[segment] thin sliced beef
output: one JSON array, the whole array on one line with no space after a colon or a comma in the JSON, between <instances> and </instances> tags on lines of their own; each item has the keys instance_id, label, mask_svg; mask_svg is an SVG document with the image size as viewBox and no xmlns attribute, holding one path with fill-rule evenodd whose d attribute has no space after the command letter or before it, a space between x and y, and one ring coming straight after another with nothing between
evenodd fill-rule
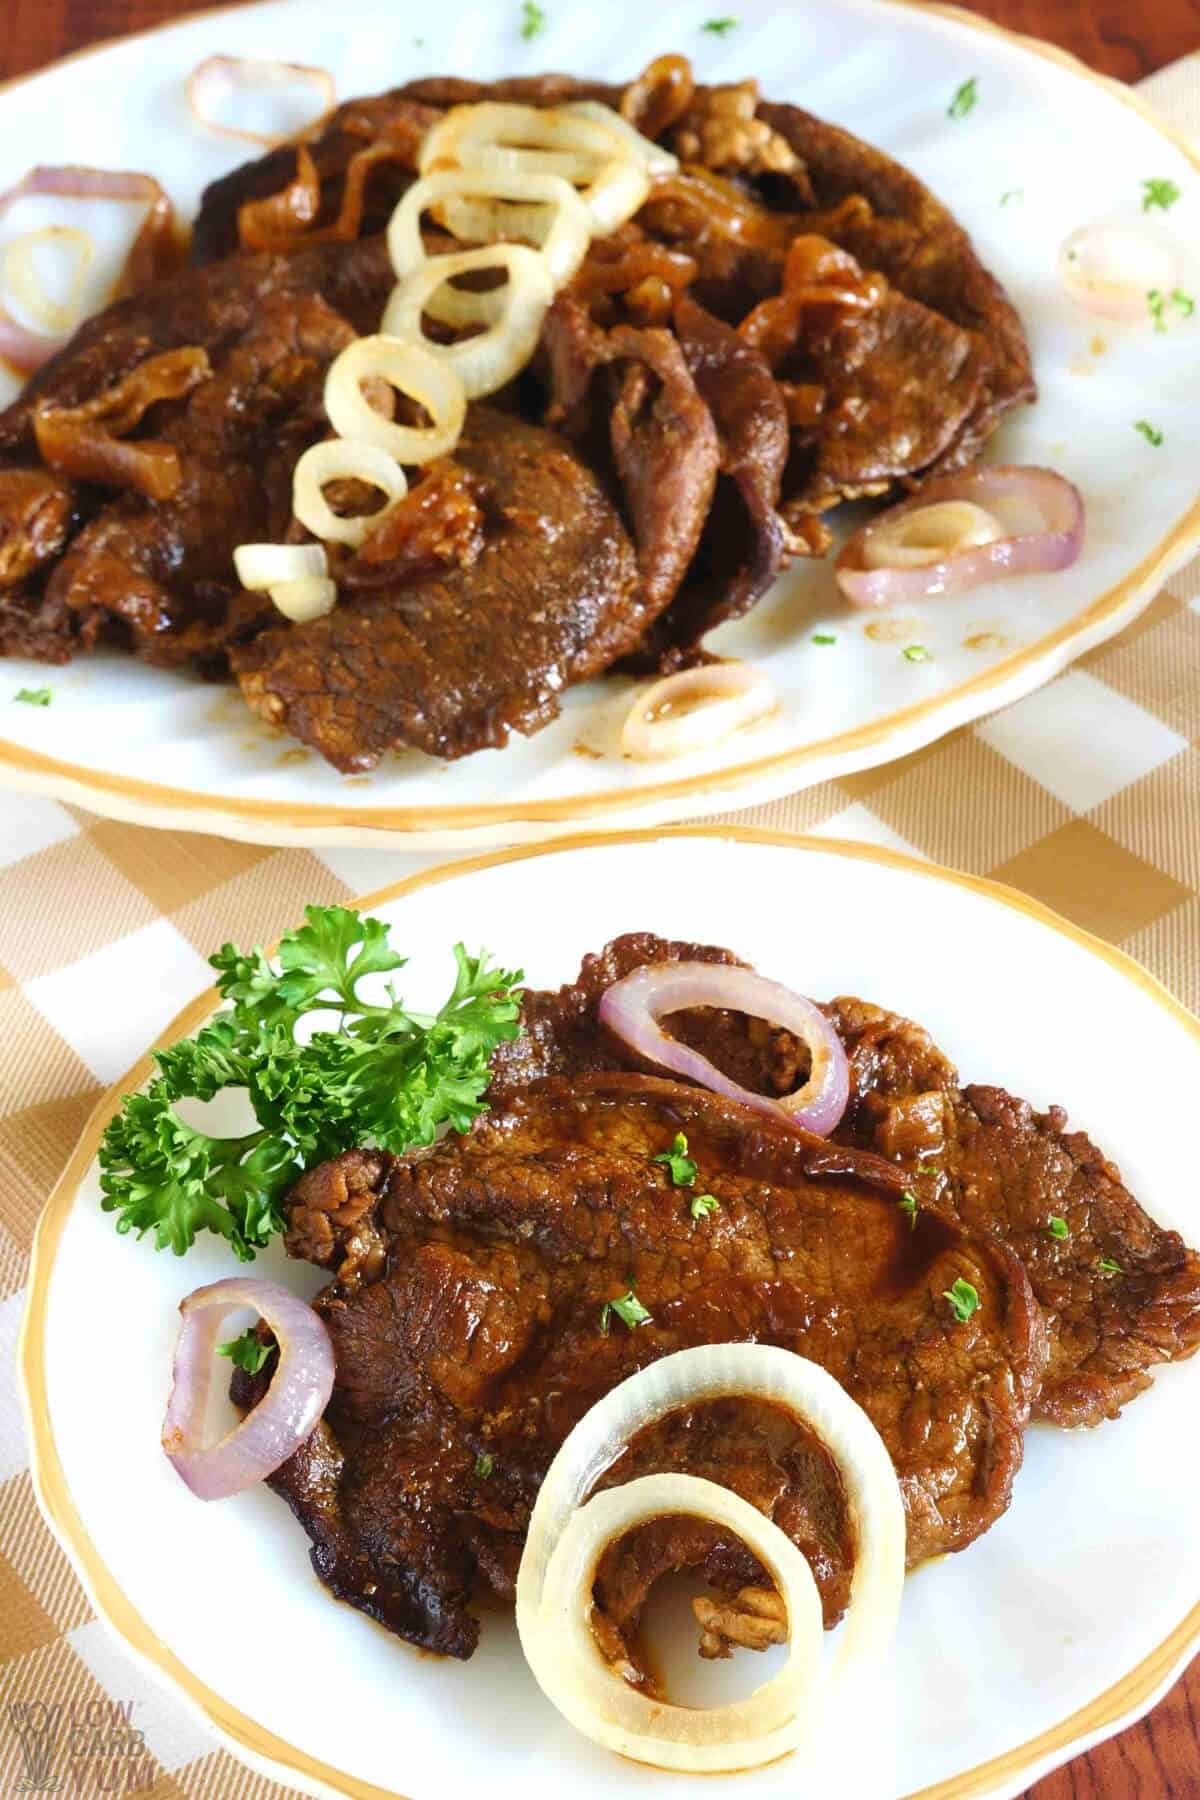
<instances>
[{"instance_id":1,"label":"thin sliced beef","mask_svg":"<svg viewBox=\"0 0 1200 1800\"><path fill-rule=\"evenodd\" d=\"M1044 1354L1040 1317L1020 1263L1004 1246L930 1205L912 1228L899 1205L903 1173L870 1154L779 1131L737 1105L673 1083L619 1074L545 1083L458 1137L407 1158L356 1150L306 1175L286 1203L289 1251L340 1271L316 1303L334 1338L338 1380L319 1435L272 1478L313 1539L315 1569L334 1592L412 1641L459 1657L471 1654L480 1628L467 1603L480 1584L508 1598L532 1504L553 1452L589 1406L634 1370L689 1344L747 1339L779 1344L821 1361L870 1412L896 1462L908 1517L910 1561L966 1546L1003 1512L1021 1456L1023 1427ZM749 1490L798 1541L813 1543L833 1617L844 1599L848 1544L838 1482L806 1445L746 1446L761 1421L745 1418L723 1449L704 1431L683 1460ZM717 1584L738 1590L749 1572L738 1546L694 1531L664 1549L642 1542L641 1568L608 1571L617 1634L649 1578L645 1555L703 1569ZM659 1157L681 1129L721 1209L698 1226ZM652 1318L637 1330L603 1329L603 1306L631 1284ZM976 1285L982 1305L961 1325L942 1295L960 1277ZM678 1430L667 1421L641 1464L676 1459Z\"/></svg>"},{"instance_id":2,"label":"thin sliced beef","mask_svg":"<svg viewBox=\"0 0 1200 1800\"><path fill-rule=\"evenodd\" d=\"M789 425L782 393L764 359L729 326L712 316L685 294L676 303L673 322L686 364L715 424L720 454L720 477L692 568L667 612L655 624L642 654L662 667L683 661L697 649L705 634L722 622L742 616L764 594L778 572L783 557L784 530L776 509L789 448Z\"/></svg>"},{"instance_id":3,"label":"thin sliced beef","mask_svg":"<svg viewBox=\"0 0 1200 1800\"><path fill-rule=\"evenodd\" d=\"M843 999L833 1002L832 1014L851 1057L855 1098L842 1135L894 1157L923 1155L939 1169L938 1195L974 1229L991 1229L1023 1259L1048 1321L1051 1357L1035 1413L1051 1423L1067 1426L1096 1425L1146 1388L1155 1365L1192 1355L1200 1346L1200 1257L1175 1233L1158 1226L1123 1184L1118 1168L1081 1132L1067 1130L1067 1113L1055 1105L1042 1112L996 1086L959 1086L956 1072L919 1025L861 1001ZM1050 1218L1064 1218L1070 1235L1060 1240L1050 1231Z\"/></svg>"},{"instance_id":4,"label":"thin sliced beef","mask_svg":"<svg viewBox=\"0 0 1200 1800\"><path fill-rule=\"evenodd\" d=\"M306 625L271 627L232 653L231 662L249 705L269 722L283 726L342 770L371 769L386 750L407 746L448 758L504 744L512 731L531 733L557 714L561 690L612 663L640 638L648 620L634 553L619 519L594 475L560 436L483 405L472 407L454 459L472 478L484 517L483 544L476 555L429 577L347 589L333 614Z\"/></svg>"},{"instance_id":5,"label":"thin sliced beef","mask_svg":"<svg viewBox=\"0 0 1200 1800\"><path fill-rule=\"evenodd\" d=\"M1042 1113L998 1087L960 1086L956 1071L921 1026L861 1000L840 997L826 1008L848 1051L852 1075L851 1102L836 1138L875 1150L906 1170L920 1197L950 1207L971 1230L990 1233L1010 1246L1024 1263L1047 1321L1051 1353L1034 1413L1049 1422L1067 1426L1098 1424L1146 1388L1152 1368L1200 1350L1200 1255L1154 1221L1125 1187L1115 1166L1055 1106ZM523 1005L524 1035L496 1051L492 1092L505 1103L541 1077L637 1066L599 1024L596 1010L605 987L643 964L675 960L738 961L729 951L631 932L585 959L576 981L555 992L527 991ZM674 1016L671 1029L750 1090L787 1093L807 1076L807 1052L792 1039L740 1014L707 1009ZM1049 1228L1051 1217L1066 1220L1069 1236L1057 1239Z\"/></svg>"}]
</instances>

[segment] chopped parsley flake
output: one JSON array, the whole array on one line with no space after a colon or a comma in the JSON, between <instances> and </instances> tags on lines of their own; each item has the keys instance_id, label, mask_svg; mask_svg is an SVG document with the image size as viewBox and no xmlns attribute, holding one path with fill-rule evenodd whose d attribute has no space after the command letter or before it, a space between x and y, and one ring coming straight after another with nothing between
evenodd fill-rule
<instances>
[{"instance_id":1,"label":"chopped parsley flake","mask_svg":"<svg viewBox=\"0 0 1200 1800\"><path fill-rule=\"evenodd\" d=\"M1098 1267L1102 1271L1109 1274L1123 1272L1122 1267L1118 1262L1110 1258L1104 1258L1099 1261Z\"/></svg>"},{"instance_id":2,"label":"chopped parsley flake","mask_svg":"<svg viewBox=\"0 0 1200 1800\"><path fill-rule=\"evenodd\" d=\"M51 690L47 687L33 689L22 687L15 692L14 701L34 706L45 707L51 703Z\"/></svg>"},{"instance_id":3,"label":"chopped parsley flake","mask_svg":"<svg viewBox=\"0 0 1200 1800\"><path fill-rule=\"evenodd\" d=\"M539 35L547 26L547 16L536 0L523 0L521 15L522 21L520 31L521 38L528 41Z\"/></svg>"},{"instance_id":4,"label":"chopped parsley flake","mask_svg":"<svg viewBox=\"0 0 1200 1800\"><path fill-rule=\"evenodd\" d=\"M677 1186L693 1186L697 1172L697 1163L687 1156L688 1145L686 1136L679 1132L675 1137L670 1151L660 1153L651 1159L656 1163L662 1163L668 1166L673 1184Z\"/></svg>"},{"instance_id":5,"label":"chopped parsley flake","mask_svg":"<svg viewBox=\"0 0 1200 1800\"><path fill-rule=\"evenodd\" d=\"M707 1193L693 1197L690 1206L691 1217L697 1221L719 1209L720 1203L716 1196Z\"/></svg>"},{"instance_id":6,"label":"chopped parsley flake","mask_svg":"<svg viewBox=\"0 0 1200 1800\"><path fill-rule=\"evenodd\" d=\"M614 1313L630 1330L651 1321L651 1315L638 1299L631 1286L624 1295L614 1300L605 1302L601 1310L600 1325L601 1332L607 1336L610 1329L611 1317Z\"/></svg>"},{"instance_id":7,"label":"chopped parsley flake","mask_svg":"<svg viewBox=\"0 0 1200 1800\"><path fill-rule=\"evenodd\" d=\"M947 116L953 120L963 119L969 115L977 103L978 97L978 77L972 76L963 82L956 90L947 111Z\"/></svg>"},{"instance_id":8,"label":"chopped parsley flake","mask_svg":"<svg viewBox=\"0 0 1200 1800\"><path fill-rule=\"evenodd\" d=\"M931 654L925 646L920 644L915 644L904 647L902 654L907 661L915 663L931 660Z\"/></svg>"},{"instance_id":9,"label":"chopped parsley flake","mask_svg":"<svg viewBox=\"0 0 1200 1800\"><path fill-rule=\"evenodd\" d=\"M1069 1228L1065 1219L1060 1216L1051 1216L1048 1222L1048 1229L1052 1237L1059 1240L1066 1240L1069 1236Z\"/></svg>"},{"instance_id":10,"label":"chopped parsley flake","mask_svg":"<svg viewBox=\"0 0 1200 1800\"><path fill-rule=\"evenodd\" d=\"M1172 303L1184 318L1191 317L1195 310L1195 303L1192 297L1181 289L1177 288L1172 291L1170 298Z\"/></svg>"},{"instance_id":11,"label":"chopped parsley flake","mask_svg":"<svg viewBox=\"0 0 1200 1800\"><path fill-rule=\"evenodd\" d=\"M825 633L815 633L812 637L812 642L817 645L831 645L837 643L836 635Z\"/></svg>"},{"instance_id":12,"label":"chopped parsley flake","mask_svg":"<svg viewBox=\"0 0 1200 1800\"><path fill-rule=\"evenodd\" d=\"M918 1204L915 1194L910 1190L905 1190L898 1204L901 1211L907 1214L915 1228L916 1215Z\"/></svg>"},{"instance_id":13,"label":"chopped parsley flake","mask_svg":"<svg viewBox=\"0 0 1200 1800\"><path fill-rule=\"evenodd\" d=\"M1164 443L1164 437L1163 432L1145 420L1138 420L1135 425L1135 429L1151 446L1158 447Z\"/></svg>"},{"instance_id":14,"label":"chopped parsley flake","mask_svg":"<svg viewBox=\"0 0 1200 1800\"><path fill-rule=\"evenodd\" d=\"M1160 178L1151 178L1142 181L1143 190L1142 211L1148 211L1155 208L1167 211L1180 197L1180 189L1172 180Z\"/></svg>"},{"instance_id":15,"label":"chopped parsley flake","mask_svg":"<svg viewBox=\"0 0 1200 1800\"><path fill-rule=\"evenodd\" d=\"M738 18L734 16L725 16L707 20L700 28L705 32L722 38L738 26L739 22Z\"/></svg>"},{"instance_id":16,"label":"chopped parsley flake","mask_svg":"<svg viewBox=\"0 0 1200 1800\"><path fill-rule=\"evenodd\" d=\"M1008 205L1011 201L1024 197L1024 187L1015 187L1004 192L1001 196L999 204L1003 207Z\"/></svg>"},{"instance_id":17,"label":"chopped parsley flake","mask_svg":"<svg viewBox=\"0 0 1200 1800\"><path fill-rule=\"evenodd\" d=\"M950 1289L944 1291L942 1297L949 1301L957 1321L961 1323L968 1321L978 1309L980 1304L979 1294L973 1284L959 1277Z\"/></svg>"},{"instance_id":18,"label":"chopped parsley flake","mask_svg":"<svg viewBox=\"0 0 1200 1800\"><path fill-rule=\"evenodd\" d=\"M474 1473L477 1478L485 1480L491 1476L495 1467L495 1458L490 1452L481 1452L476 1457L474 1467Z\"/></svg>"},{"instance_id":19,"label":"chopped parsley flake","mask_svg":"<svg viewBox=\"0 0 1200 1800\"><path fill-rule=\"evenodd\" d=\"M1147 302L1156 332L1165 332L1167 328L1165 315L1166 299L1162 292L1156 288L1147 291Z\"/></svg>"},{"instance_id":20,"label":"chopped parsley flake","mask_svg":"<svg viewBox=\"0 0 1200 1800\"><path fill-rule=\"evenodd\" d=\"M218 1345L218 1354L228 1358L239 1368L252 1375L259 1373L274 1347L261 1342L253 1328L249 1328L237 1338Z\"/></svg>"}]
</instances>

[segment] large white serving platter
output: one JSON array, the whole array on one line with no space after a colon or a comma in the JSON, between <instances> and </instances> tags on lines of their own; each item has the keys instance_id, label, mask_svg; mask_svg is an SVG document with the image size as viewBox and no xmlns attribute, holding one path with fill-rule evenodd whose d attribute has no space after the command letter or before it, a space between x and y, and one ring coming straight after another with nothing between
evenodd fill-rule
<instances>
[{"instance_id":1,"label":"large white serving platter","mask_svg":"<svg viewBox=\"0 0 1200 1800\"><path fill-rule=\"evenodd\" d=\"M187 216L205 184L252 152L197 125L184 105L184 78L213 51L286 57L333 70L342 97L438 71L482 77L554 67L605 78L631 75L657 52L686 50L706 81L756 76L769 96L797 101L886 149L926 180L964 222L1021 311L1032 342L1041 400L1007 424L988 449L990 459L1047 464L1068 473L1086 496L1087 548L1074 568L905 609L895 637L873 638L839 598L828 562L793 568L749 618L713 634L711 648L761 664L777 688L779 712L762 727L672 763L635 763L618 754L618 730L633 684L609 677L566 694L562 718L534 737L448 765L414 752L390 755L370 777L346 778L254 720L234 694L107 654L49 674L54 700L45 710L8 703L18 686L44 683L48 672L23 662L0 668L0 779L126 819L278 844L385 843L431 848L532 840L584 822L645 825L759 801L902 755L1034 688L1135 616L1200 535L1200 313L1163 331L1100 327L1059 289L1055 254L1074 227L1117 210L1137 216L1145 178L1173 179L1183 196L1162 222L1182 242L1200 242L1200 162L1129 94L1055 51L1016 39L963 14L873 0L746 0L724 38L702 31L711 0L548 5L542 33L524 42L518 5L449 0L432 10L375 0L278 0L201 16L72 59L0 93L0 188L34 162L95 161L156 172ZM0 242L46 216L47 202L22 202L0 221ZM946 114L958 85L974 76L978 101L967 118ZM903 647L920 642L932 653L925 663L905 660ZM1163 434L1156 448L1134 430L1139 419Z\"/></svg>"},{"instance_id":2,"label":"large white serving platter","mask_svg":"<svg viewBox=\"0 0 1200 1800\"><path fill-rule=\"evenodd\" d=\"M195 1286L235 1270L224 1247L199 1245L181 1262L119 1237L99 1209L95 1147L118 1096L147 1074L145 1055L100 1106L39 1227L21 1359L39 1500L102 1615L146 1664L202 1712L245 1760L315 1794L420 1800L485 1793L539 1800L609 1800L615 1793L655 1800L780 1800L840 1794L851 1800L953 1800L1007 1796L1148 1708L1200 1642L1200 1538L1195 1531L1200 1363L1166 1368L1122 1417L1088 1433L1032 1427L1010 1512L971 1549L917 1570L906 1583L898 1638L884 1667L804 1754L748 1775L701 1779L664 1774L613 1759L577 1735L543 1700L524 1664L510 1618L488 1614L479 1651L467 1666L417 1654L326 1594L310 1571L305 1538L279 1499L262 1489L207 1507L190 1496L158 1448L179 1300ZM1200 1234L1191 1131L1200 1066L1200 1027L1133 963L1009 890L865 847L700 829L504 854L421 875L368 901L412 960L404 990L417 1006L437 1001L455 938L488 946L539 986L570 978L583 952L628 928L729 945L771 975L819 996L853 991L922 1020L970 1079L1003 1083L1042 1106L1056 1101L1112 1155L1149 1211L1196 1242ZM310 1294L317 1272L270 1253L257 1267ZM213 1007L208 993L172 1024L168 1038L192 1032Z\"/></svg>"}]
</instances>

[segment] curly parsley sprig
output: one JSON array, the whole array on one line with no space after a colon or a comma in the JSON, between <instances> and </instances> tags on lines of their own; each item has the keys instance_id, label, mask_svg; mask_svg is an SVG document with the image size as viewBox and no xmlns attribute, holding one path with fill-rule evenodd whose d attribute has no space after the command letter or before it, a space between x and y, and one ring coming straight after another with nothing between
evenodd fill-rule
<instances>
[{"instance_id":1,"label":"curly parsley sprig","mask_svg":"<svg viewBox=\"0 0 1200 1800\"><path fill-rule=\"evenodd\" d=\"M102 1208L117 1215L118 1232L153 1236L156 1247L184 1254L204 1229L225 1238L241 1261L248 1261L283 1228L282 1199L304 1169L354 1146L371 1145L397 1152L432 1142L442 1125L463 1132L484 1108L491 1054L499 1043L519 1036L521 971L504 970L455 946L456 979L449 997L434 1015L408 1011L389 982L380 1001L366 999L358 986L367 976L392 973L406 962L389 947L387 925L345 907L307 908L305 926L281 939L277 960L227 944L211 960L229 1008L191 1038L155 1054L159 1072L143 1092L128 1096L105 1132L100 1151ZM257 1128L233 1137L214 1137L186 1122L175 1108L181 1100L209 1101L227 1088L245 1091ZM295 1026L309 1014L329 1019L301 1043Z\"/></svg>"}]
</instances>

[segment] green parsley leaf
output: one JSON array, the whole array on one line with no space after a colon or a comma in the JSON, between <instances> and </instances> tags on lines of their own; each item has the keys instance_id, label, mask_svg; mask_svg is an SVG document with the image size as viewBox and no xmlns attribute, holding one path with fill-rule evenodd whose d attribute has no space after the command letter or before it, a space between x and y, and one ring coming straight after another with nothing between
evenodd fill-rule
<instances>
[{"instance_id":1,"label":"green parsley leaf","mask_svg":"<svg viewBox=\"0 0 1200 1800\"><path fill-rule=\"evenodd\" d=\"M23 687L18 689L13 697L14 701L38 707L46 707L50 705L52 697L51 689L47 686L34 689Z\"/></svg>"},{"instance_id":2,"label":"green parsley leaf","mask_svg":"<svg viewBox=\"0 0 1200 1800\"><path fill-rule=\"evenodd\" d=\"M1109 1258L1104 1258L1099 1261L1098 1266L1100 1270L1106 1273L1119 1273L1123 1272L1122 1265L1113 1259Z\"/></svg>"},{"instance_id":3,"label":"green parsley leaf","mask_svg":"<svg viewBox=\"0 0 1200 1800\"><path fill-rule=\"evenodd\" d=\"M898 1203L900 1210L908 1215L915 1228L916 1215L918 1207L917 1197L909 1190L905 1190Z\"/></svg>"},{"instance_id":4,"label":"green parsley leaf","mask_svg":"<svg viewBox=\"0 0 1200 1800\"><path fill-rule=\"evenodd\" d=\"M836 634L816 633L812 635L812 642L817 645L831 645L837 642Z\"/></svg>"},{"instance_id":5,"label":"green parsley leaf","mask_svg":"<svg viewBox=\"0 0 1200 1800\"><path fill-rule=\"evenodd\" d=\"M914 644L905 647L902 652L905 659L910 662L916 663L931 660L931 653L924 645Z\"/></svg>"},{"instance_id":6,"label":"green parsley leaf","mask_svg":"<svg viewBox=\"0 0 1200 1800\"><path fill-rule=\"evenodd\" d=\"M1155 447L1160 447L1164 441L1164 435L1161 430L1155 427L1145 420L1140 420L1135 423L1134 429L1145 438L1148 443Z\"/></svg>"},{"instance_id":7,"label":"green parsley leaf","mask_svg":"<svg viewBox=\"0 0 1200 1800\"><path fill-rule=\"evenodd\" d=\"M696 1179L697 1163L687 1156L688 1144L686 1136L681 1132L675 1136L671 1150L654 1156L651 1161L668 1165L673 1186L692 1186Z\"/></svg>"},{"instance_id":8,"label":"green parsley leaf","mask_svg":"<svg viewBox=\"0 0 1200 1800\"><path fill-rule=\"evenodd\" d=\"M253 1375L259 1373L274 1347L259 1340L253 1328L249 1328L237 1338L218 1345L218 1354L227 1357L239 1368Z\"/></svg>"},{"instance_id":9,"label":"green parsley leaf","mask_svg":"<svg viewBox=\"0 0 1200 1800\"><path fill-rule=\"evenodd\" d=\"M651 1321L651 1315L638 1299L631 1286L624 1295L614 1300L605 1302L601 1310L600 1328L602 1333L607 1335L610 1329L611 1315L615 1314L630 1330Z\"/></svg>"},{"instance_id":10,"label":"green parsley leaf","mask_svg":"<svg viewBox=\"0 0 1200 1800\"><path fill-rule=\"evenodd\" d=\"M944 1291L942 1297L950 1302L956 1320L961 1323L968 1321L979 1308L980 1300L978 1292L974 1285L962 1278L955 1281L950 1289Z\"/></svg>"},{"instance_id":11,"label":"green parsley leaf","mask_svg":"<svg viewBox=\"0 0 1200 1800\"><path fill-rule=\"evenodd\" d=\"M536 37L546 28L547 16L536 0L523 0L521 15L522 21L520 31L521 38L528 41Z\"/></svg>"},{"instance_id":12,"label":"green parsley leaf","mask_svg":"<svg viewBox=\"0 0 1200 1800\"><path fill-rule=\"evenodd\" d=\"M972 76L966 80L957 88L947 109L947 116L953 120L963 119L969 115L977 103L978 97L978 77Z\"/></svg>"},{"instance_id":13,"label":"green parsley leaf","mask_svg":"<svg viewBox=\"0 0 1200 1800\"><path fill-rule=\"evenodd\" d=\"M1167 328L1165 316L1166 299L1160 290L1152 289L1147 291L1147 301L1156 332L1165 332Z\"/></svg>"},{"instance_id":14,"label":"green parsley leaf","mask_svg":"<svg viewBox=\"0 0 1200 1800\"><path fill-rule=\"evenodd\" d=\"M1001 197L999 203L1002 207L1007 206L1012 200L1023 198L1024 194L1024 187L1015 187L1004 192Z\"/></svg>"},{"instance_id":15,"label":"green parsley leaf","mask_svg":"<svg viewBox=\"0 0 1200 1800\"><path fill-rule=\"evenodd\" d=\"M474 1465L474 1473L477 1478L485 1480L491 1476L495 1467L495 1458L490 1452L482 1452L477 1455Z\"/></svg>"},{"instance_id":16,"label":"green parsley leaf","mask_svg":"<svg viewBox=\"0 0 1200 1800\"><path fill-rule=\"evenodd\" d=\"M1185 319L1192 316L1195 310L1195 303L1192 297L1183 290L1177 288L1172 291L1170 298L1172 303Z\"/></svg>"},{"instance_id":17,"label":"green parsley leaf","mask_svg":"<svg viewBox=\"0 0 1200 1800\"><path fill-rule=\"evenodd\" d=\"M1167 211L1180 197L1180 189L1172 180L1161 178L1150 178L1142 181L1143 196L1142 203L1142 211L1148 211L1155 208Z\"/></svg>"},{"instance_id":18,"label":"green parsley leaf","mask_svg":"<svg viewBox=\"0 0 1200 1800\"><path fill-rule=\"evenodd\" d=\"M520 976L455 947L456 977L452 991L436 1015L410 1014L388 984L380 1001L366 998L358 984L404 964L388 946L386 925L342 907L308 908L305 926L282 939L277 960L227 944L212 960L221 994L232 1005L193 1037L156 1054L158 1073L144 1092L129 1096L105 1131L100 1150L102 1208L117 1215L117 1231L152 1236L156 1246L183 1255L203 1229L221 1235L244 1262L283 1228L282 1199L304 1169L353 1147L371 1145L397 1152L431 1142L445 1124L462 1133L484 1108L492 1051L520 1034ZM186 1123L174 1108L183 1099L208 1100L229 1087L244 1090L258 1127L236 1137L214 1137ZM295 1026L307 1014L321 1022L305 1043L298 1041Z\"/></svg>"},{"instance_id":19,"label":"green parsley leaf","mask_svg":"<svg viewBox=\"0 0 1200 1800\"><path fill-rule=\"evenodd\" d=\"M698 1221L703 1217L711 1214L720 1208L720 1203L716 1196L707 1193L693 1197L690 1206L690 1213L693 1220Z\"/></svg>"},{"instance_id":20,"label":"green parsley leaf","mask_svg":"<svg viewBox=\"0 0 1200 1800\"><path fill-rule=\"evenodd\" d=\"M714 36L723 37L738 26L740 20L735 16L727 16L710 19L701 26L701 30Z\"/></svg>"},{"instance_id":21,"label":"green parsley leaf","mask_svg":"<svg viewBox=\"0 0 1200 1800\"><path fill-rule=\"evenodd\" d=\"M1058 1240L1066 1240L1070 1234L1066 1220L1060 1216L1052 1215L1048 1222L1048 1229L1052 1237Z\"/></svg>"}]
</instances>

